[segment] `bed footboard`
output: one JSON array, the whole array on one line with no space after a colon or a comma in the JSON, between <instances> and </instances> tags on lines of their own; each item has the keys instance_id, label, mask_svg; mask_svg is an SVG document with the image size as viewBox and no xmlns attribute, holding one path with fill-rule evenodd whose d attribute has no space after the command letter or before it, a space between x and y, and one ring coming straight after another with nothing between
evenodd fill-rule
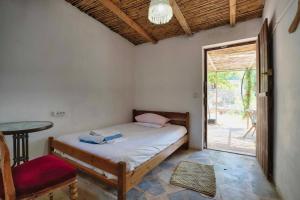
<instances>
[{"instance_id":1,"label":"bed footboard","mask_svg":"<svg viewBox=\"0 0 300 200\"><path fill-rule=\"evenodd\" d=\"M118 200L126 200L126 176L127 168L125 162L120 162L116 163L109 160L90 153L69 145L54 139L53 137L48 137L48 149L49 153L57 156L70 163L80 170L93 176L107 184L117 189L118 193ZM57 150L81 161L97 168L114 175L117 177L117 180L108 179L107 177L83 165L82 165L75 161L67 158L54 151Z\"/></svg>"}]
</instances>

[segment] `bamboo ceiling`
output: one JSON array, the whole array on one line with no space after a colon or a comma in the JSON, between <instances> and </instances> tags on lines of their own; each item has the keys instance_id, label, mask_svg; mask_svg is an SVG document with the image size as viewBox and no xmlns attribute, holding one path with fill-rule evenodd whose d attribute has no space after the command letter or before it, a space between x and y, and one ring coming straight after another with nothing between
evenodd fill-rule
<instances>
[{"instance_id":1,"label":"bamboo ceiling","mask_svg":"<svg viewBox=\"0 0 300 200\"><path fill-rule=\"evenodd\" d=\"M150 0L65 0L68 2L105 25L131 42L136 45L152 41L158 41L163 39L186 34L177 16L173 16L172 20L168 23L164 25L155 25L150 23L147 17ZM177 3L179 10L183 16L192 33L211 28L228 24L234 25L235 21L239 22L262 16L263 6L264 0L174 0L175 4ZM140 28L138 31L133 28L135 22ZM124 14L133 21L124 20ZM111 1L115 5L111 6ZM148 34L148 40L145 34ZM231 21L232 16L234 21ZM145 35L141 34L142 31Z\"/></svg>"},{"instance_id":2,"label":"bamboo ceiling","mask_svg":"<svg viewBox=\"0 0 300 200\"><path fill-rule=\"evenodd\" d=\"M208 51L207 54L208 71L221 71L236 70L255 69L256 67L256 44L254 43L252 44L248 44L239 46L235 46L221 49L213 50Z\"/></svg>"}]
</instances>

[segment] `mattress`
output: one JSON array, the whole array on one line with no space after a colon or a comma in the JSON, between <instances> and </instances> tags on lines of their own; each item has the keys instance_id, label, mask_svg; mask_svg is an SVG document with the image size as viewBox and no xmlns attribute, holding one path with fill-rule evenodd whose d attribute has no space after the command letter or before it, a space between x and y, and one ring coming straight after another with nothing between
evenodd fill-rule
<instances>
[{"instance_id":1,"label":"mattress","mask_svg":"<svg viewBox=\"0 0 300 200\"><path fill-rule=\"evenodd\" d=\"M89 134L90 131L71 134L58 137L56 140L60 141L73 146L80 149L88 152L102 157L110 160L114 162L118 162L122 161L126 162L128 171L133 171L137 167L143 163L150 159L160 152L176 142L181 138L187 133L187 129L183 126L168 124L164 127L160 128L155 128L147 127L133 123L128 123L114 126L102 129L99 129L99 131L109 131L107 132L116 131L121 132L125 139L120 140L115 143L105 144L91 144L80 142L78 138L80 135ZM109 178L115 178L114 176L69 156L64 154L61 152L56 152L63 156L67 157L108 177Z\"/></svg>"}]
</instances>

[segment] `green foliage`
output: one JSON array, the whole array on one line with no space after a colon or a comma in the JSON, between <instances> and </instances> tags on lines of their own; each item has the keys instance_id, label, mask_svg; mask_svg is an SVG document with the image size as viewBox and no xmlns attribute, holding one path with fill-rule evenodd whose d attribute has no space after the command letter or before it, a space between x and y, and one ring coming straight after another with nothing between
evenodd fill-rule
<instances>
[{"instance_id":1,"label":"green foliage","mask_svg":"<svg viewBox=\"0 0 300 200\"><path fill-rule=\"evenodd\" d=\"M250 108L251 103L252 101L255 97L255 93L256 87L255 89L256 83L256 74L255 70L249 69L247 69L244 74L243 86L242 91L243 89L242 95L244 111L244 117L245 117Z\"/></svg>"},{"instance_id":2,"label":"green foliage","mask_svg":"<svg viewBox=\"0 0 300 200\"><path fill-rule=\"evenodd\" d=\"M227 71L225 72L208 72L208 84L213 85L215 87L217 86L218 88L227 89L231 89L232 87L231 83L230 85L230 80L234 79L238 79L240 76L239 77L239 72L231 71Z\"/></svg>"},{"instance_id":3,"label":"green foliage","mask_svg":"<svg viewBox=\"0 0 300 200\"><path fill-rule=\"evenodd\" d=\"M250 107L255 106L256 80L256 70L250 69L248 69L244 71L235 71L213 72L208 72L208 84L213 87L216 88L228 90L235 90L236 85L232 84L231 80L238 80L243 81L241 90L242 100L240 97L236 97L236 98L232 104L237 103L243 107L242 116L246 117L247 112L252 108Z\"/></svg>"}]
</instances>

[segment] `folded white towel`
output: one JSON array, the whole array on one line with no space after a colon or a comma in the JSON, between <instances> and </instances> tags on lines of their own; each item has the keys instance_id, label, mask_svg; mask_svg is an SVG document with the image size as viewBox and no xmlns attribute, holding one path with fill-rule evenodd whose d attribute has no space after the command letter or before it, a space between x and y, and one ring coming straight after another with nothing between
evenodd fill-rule
<instances>
[{"instance_id":1,"label":"folded white towel","mask_svg":"<svg viewBox=\"0 0 300 200\"><path fill-rule=\"evenodd\" d=\"M91 132L90 130L90 135L97 136L104 136L102 137L117 135L117 134L121 134L121 132L119 131L108 131L96 130L92 130Z\"/></svg>"}]
</instances>

